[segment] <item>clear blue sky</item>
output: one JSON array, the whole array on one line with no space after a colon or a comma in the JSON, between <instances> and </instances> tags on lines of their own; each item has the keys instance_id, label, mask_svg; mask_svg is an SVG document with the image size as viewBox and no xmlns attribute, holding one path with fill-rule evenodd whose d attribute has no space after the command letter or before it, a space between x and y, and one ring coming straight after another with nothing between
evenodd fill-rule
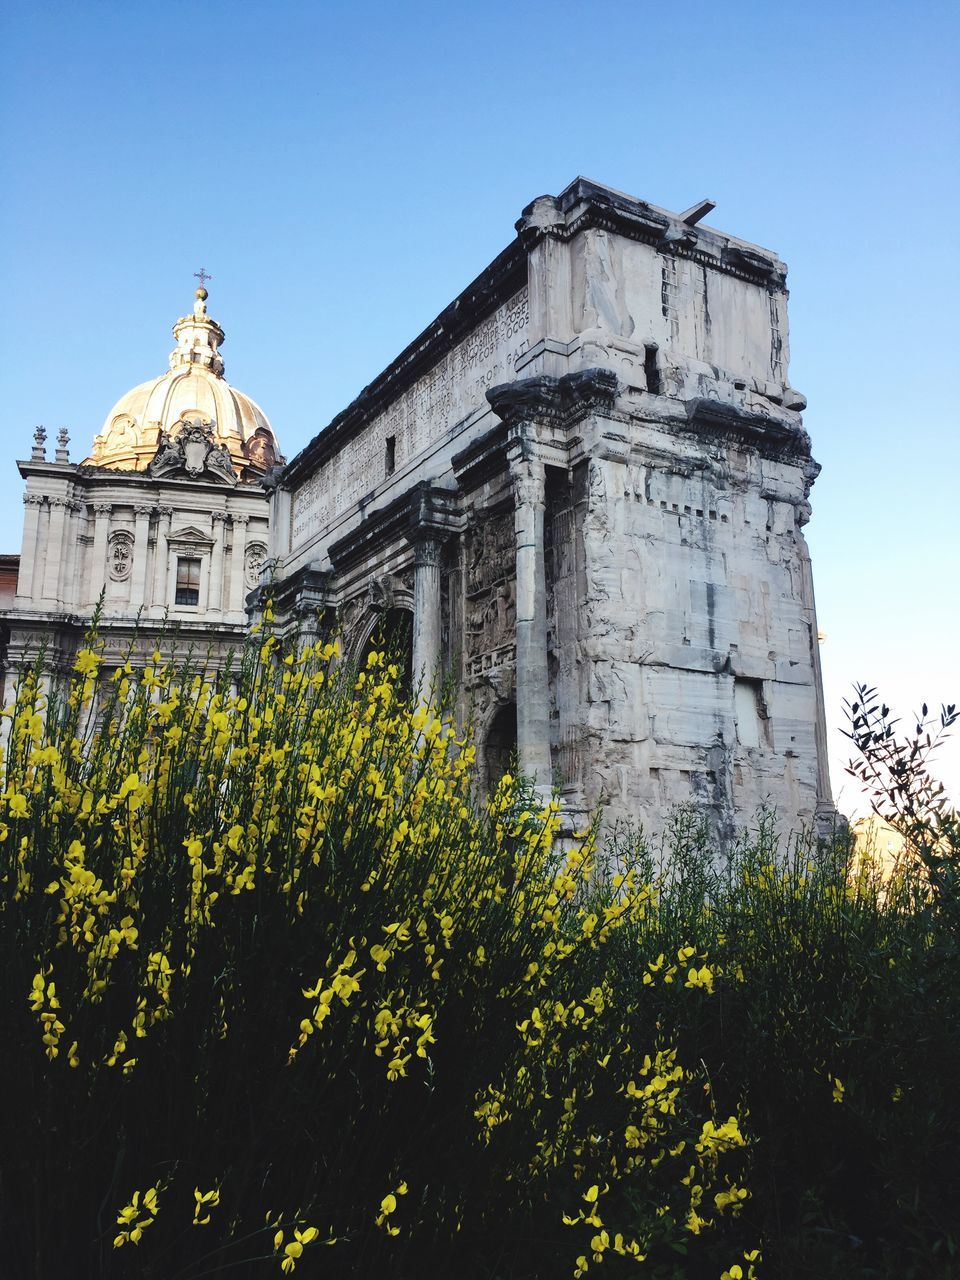
<instances>
[{"instance_id":1,"label":"clear blue sky","mask_svg":"<svg viewBox=\"0 0 960 1280\"><path fill-rule=\"evenodd\" d=\"M958 700L960 441L957 398L958 18L955 3L611 3L303 3L279 2L36 3L3 6L0 155L2 264L0 550L19 550L22 509L14 459L27 453L34 424L70 428L74 458L84 455L113 401L130 386L165 370L172 320L187 311L200 264L212 272L210 310L226 329L227 378L263 404L289 457L358 392L510 239L522 205L582 174L677 211L706 196L718 201L710 224L778 251L791 267L792 382L810 398L806 419L823 472L814 489L813 552L831 726L853 679L872 680L905 715L921 701ZM960 793L960 743L941 762L946 781ZM852 802L839 762L845 749L834 736L834 790Z\"/></svg>"}]
</instances>

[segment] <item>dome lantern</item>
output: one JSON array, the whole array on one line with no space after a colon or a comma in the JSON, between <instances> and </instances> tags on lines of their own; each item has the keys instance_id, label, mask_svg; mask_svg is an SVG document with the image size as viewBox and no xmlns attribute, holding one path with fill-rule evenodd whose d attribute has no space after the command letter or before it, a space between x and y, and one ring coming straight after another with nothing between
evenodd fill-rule
<instances>
[{"instance_id":1,"label":"dome lantern","mask_svg":"<svg viewBox=\"0 0 960 1280\"><path fill-rule=\"evenodd\" d=\"M189 366L200 366L209 370L217 377L223 377L224 363L218 349L225 339L224 332L216 322L206 314L206 300L209 295L202 285L195 293L195 301L192 315L180 318L173 327L173 334L177 341L177 347L171 353L169 363L171 370Z\"/></svg>"}]
</instances>

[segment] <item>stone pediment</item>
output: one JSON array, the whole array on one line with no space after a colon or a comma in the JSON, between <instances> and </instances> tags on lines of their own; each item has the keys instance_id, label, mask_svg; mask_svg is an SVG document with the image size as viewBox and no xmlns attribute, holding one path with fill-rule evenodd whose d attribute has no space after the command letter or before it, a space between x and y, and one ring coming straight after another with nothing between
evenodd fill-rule
<instances>
[{"instance_id":1,"label":"stone pediment","mask_svg":"<svg viewBox=\"0 0 960 1280\"><path fill-rule=\"evenodd\" d=\"M175 426L171 434L161 431L157 452L147 468L149 474L156 478L190 478L236 485L239 480L227 447L217 440L213 421L199 419L185 420Z\"/></svg>"},{"instance_id":2,"label":"stone pediment","mask_svg":"<svg viewBox=\"0 0 960 1280\"><path fill-rule=\"evenodd\" d=\"M210 535L193 526L187 526L169 533L167 539L168 543L179 543L188 542L192 544L202 543L206 546L213 546L213 540Z\"/></svg>"}]
</instances>

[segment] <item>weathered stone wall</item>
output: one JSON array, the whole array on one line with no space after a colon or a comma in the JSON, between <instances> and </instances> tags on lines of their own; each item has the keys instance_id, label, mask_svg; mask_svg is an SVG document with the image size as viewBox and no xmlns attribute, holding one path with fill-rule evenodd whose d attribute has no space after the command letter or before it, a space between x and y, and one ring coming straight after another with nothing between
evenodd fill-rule
<instances>
[{"instance_id":1,"label":"weathered stone wall","mask_svg":"<svg viewBox=\"0 0 960 1280\"><path fill-rule=\"evenodd\" d=\"M402 476L421 459L424 463L450 429L479 411L487 413L486 389L511 377L517 359L526 351L529 316L527 290L523 288L506 301L441 358L340 449L326 457L308 477L291 491L290 544L299 556L324 552L323 537L329 527L361 498L383 484L393 473ZM392 440L392 472L387 469L387 440Z\"/></svg>"},{"instance_id":2,"label":"weathered stone wall","mask_svg":"<svg viewBox=\"0 0 960 1280\"><path fill-rule=\"evenodd\" d=\"M558 685L557 698L567 738L577 738L574 788L591 807L603 796L622 813L662 810L691 796L710 805L724 824L768 801L809 822L817 810L815 632L803 589L805 546L796 521L805 496L803 470L736 453L691 465L681 457L665 467L662 455L644 465L642 447L631 452L631 462L594 457L584 466L581 528L584 588L579 614L582 626L574 660L561 646L560 668L581 670L574 702L572 679ZM565 617L558 607L557 630L562 635Z\"/></svg>"},{"instance_id":3,"label":"weathered stone wall","mask_svg":"<svg viewBox=\"0 0 960 1280\"><path fill-rule=\"evenodd\" d=\"M785 266L773 253L579 179L558 197L540 197L523 212L516 242L283 471L273 495L271 540L287 617L303 619L319 603L360 646L391 609L413 612L413 670L453 681L460 715L477 726L482 779L517 745L522 766L542 787L557 781L572 815L606 802L610 818L627 817L658 825L670 805L692 799L708 806L722 832L769 800L788 821L809 821L830 806L811 570L802 531L816 469L799 413L805 401L789 384Z\"/></svg>"}]
</instances>

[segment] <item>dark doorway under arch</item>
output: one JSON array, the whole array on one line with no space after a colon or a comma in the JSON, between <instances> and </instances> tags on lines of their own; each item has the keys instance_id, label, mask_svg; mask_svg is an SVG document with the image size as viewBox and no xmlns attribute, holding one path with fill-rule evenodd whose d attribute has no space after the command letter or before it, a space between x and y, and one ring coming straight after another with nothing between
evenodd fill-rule
<instances>
[{"instance_id":1,"label":"dark doorway under arch","mask_svg":"<svg viewBox=\"0 0 960 1280\"><path fill-rule=\"evenodd\" d=\"M495 792L501 779L515 764L517 749L517 711L515 703L511 702L499 707L489 723L484 745L484 779L488 796Z\"/></svg>"},{"instance_id":2,"label":"dark doorway under arch","mask_svg":"<svg viewBox=\"0 0 960 1280\"><path fill-rule=\"evenodd\" d=\"M374 650L385 652L389 661L396 663L399 673L395 689L405 697L409 697L412 692L413 640L413 616L411 610L395 607L386 610L364 646L359 658L359 665L361 669L365 666L368 654Z\"/></svg>"}]
</instances>

